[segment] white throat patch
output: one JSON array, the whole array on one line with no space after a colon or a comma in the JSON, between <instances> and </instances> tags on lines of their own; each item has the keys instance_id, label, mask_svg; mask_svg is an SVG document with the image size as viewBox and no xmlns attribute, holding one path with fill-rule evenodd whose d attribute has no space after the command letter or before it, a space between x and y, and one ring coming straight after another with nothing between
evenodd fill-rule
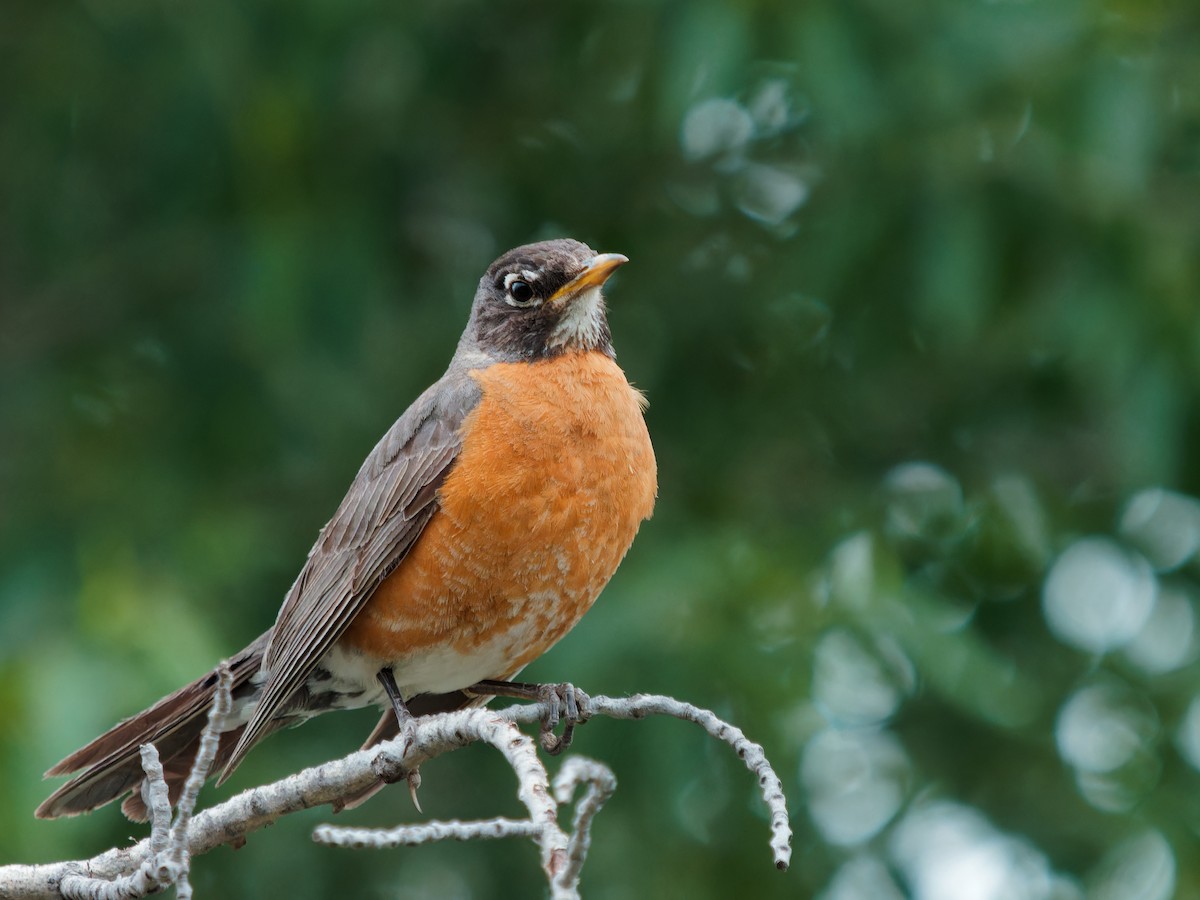
<instances>
[{"instance_id":1,"label":"white throat patch","mask_svg":"<svg viewBox=\"0 0 1200 900\"><path fill-rule=\"evenodd\" d=\"M551 348L575 345L582 346L597 346L602 339L601 318L603 303L600 286L589 288L581 294L569 300L561 318L550 334L547 344Z\"/></svg>"}]
</instances>

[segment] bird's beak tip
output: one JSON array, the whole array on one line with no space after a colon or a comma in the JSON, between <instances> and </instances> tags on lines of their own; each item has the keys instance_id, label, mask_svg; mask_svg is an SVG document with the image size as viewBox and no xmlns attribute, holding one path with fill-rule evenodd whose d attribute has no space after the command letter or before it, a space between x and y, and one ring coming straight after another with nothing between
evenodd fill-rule
<instances>
[{"instance_id":1,"label":"bird's beak tip","mask_svg":"<svg viewBox=\"0 0 1200 900\"><path fill-rule=\"evenodd\" d=\"M561 303L587 289L602 286L617 268L629 261L628 257L619 253L602 253L594 256L583 270L565 285L558 289L550 299L549 303Z\"/></svg>"}]
</instances>

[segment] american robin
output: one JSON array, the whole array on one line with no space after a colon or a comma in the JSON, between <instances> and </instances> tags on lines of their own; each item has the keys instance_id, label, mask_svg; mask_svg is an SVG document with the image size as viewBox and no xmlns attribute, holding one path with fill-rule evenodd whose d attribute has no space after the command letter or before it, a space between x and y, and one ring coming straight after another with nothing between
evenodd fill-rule
<instances>
[{"instance_id":1,"label":"american robin","mask_svg":"<svg viewBox=\"0 0 1200 900\"><path fill-rule=\"evenodd\" d=\"M479 282L467 325L446 373L413 403L368 455L337 511L321 532L270 629L229 661L233 676L233 712L226 721L214 770L223 781L266 734L326 711L377 705L385 712L365 746L396 735L412 715L466 706L494 693L527 694L533 687L507 683L568 632L588 610L619 564L656 499L656 461L643 417L645 401L616 364L601 287L626 256L596 253L578 241L561 239L518 247L495 260ZM215 670L111 729L49 770L48 776L80 772L35 810L42 819L87 812L131 792L121 808L132 820L146 819L139 746L153 741L160 754L174 801L195 756L215 691Z\"/></svg>"}]
</instances>

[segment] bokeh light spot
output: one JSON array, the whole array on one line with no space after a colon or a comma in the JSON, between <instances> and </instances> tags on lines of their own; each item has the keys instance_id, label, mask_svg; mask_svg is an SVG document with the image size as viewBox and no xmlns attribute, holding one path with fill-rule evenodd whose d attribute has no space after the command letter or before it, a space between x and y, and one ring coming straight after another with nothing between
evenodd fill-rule
<instances>
[{"instance_id":1,"label":"bokeh light spot","mask_svg":"<svg viewBox=\"0 0 1200 900\"><path fill-rule=\"evenodd\" d=\"M1126 550L1109 539L1092 537L1079 540L1068 547L1055 562L1043 586L1043 609L1050 629L1060 640L1090 652L1103 653L1126 644L1140 632L1152 612L1157 592L1157 583L1149 564L1139 554Z\"/></svg>"},{"instance_id":2,"label":"bokeh light spot","mask_svg":"<svg viewBox=\"0 0 1200 900\"><path fill-rule=\"evenodd\" d=\"M690 161L697 161L738 151L750 141L755 131L754 121L748 111L734 100L722 98L709 98L699 102L690 109L683 120L680 139L684 157Z\"/></svg>"},{"instance_id":3,"label":"bokeh light spot","mask_svg":"<svg viewBox=\"0 0 1200 900\"><path fill-rule=\"evenodd\" d=\"M1154 738L1158 731L1158 718L1152 705L1142 694L1114 679L1107 679L1102 682L1086 686L1075 692L1062 708L1057 719L1055 733L1059 753L1068 764L1082 771L1096 773L1109 772L1125 764Z\"/></svg>"},{"instance_id":4,"label":"bokeh light spot","mask_svg":"<svg viewBox=\"0 0 1200 900\"><path fill-rule=\"evenodd\" d=\"M889 500L887 510L887 522L890 532L904 538L931 539L943 537L962 520L964 510L962 489L957 480L941 467L926 462L909 462L896 467L889 472L884 483Z\"/></svg>"},{"instance_id":5,"label":"bokeh light spot","mask_svg":"<svg viewBox=\"0 0 1200 900\"><path fill-rule=\"evenodd\" d=\"M1175 855L1166 839L1158 831L1150 831L1127 840L1111 850L1098 867L1092 879L1088 896L1090 900L1168 900L1174 895L1176 877Z\"/></svg>"},{"instance_id":6,"label":"bokeh light spot","mask_svg":"<svg viewBox=\"0 0 1200 900\"><path fill-rule=\"evenodd\" d=\"M1119 528L1120 534L1141 550L1159 571L1169 571L1177 568L1192 558L1200 546L1200 502L1189 496L1159 488L1142 490L1130 499L1120 517Z\"/></svg>"},{"instance_id":7,"label":"bokeh light spot","mask_svg":"<svg viewBox=\"0 0 1200 900\"><path fill-rule=\"evenodd\" d=\"M1161 584L1152 612L1142 629L1123 650L1124 654L1141 669L1150 674L1161 674L1180 668L1195 657L1195 613L1193 597L1188 589L1174 584Z\"/></svg>"},{"instance_id":8,"label":"bokeh light spot","mask_svg":"<svg viewBox=\"0 0 1200 900\"><path fill-rule=\"evenodd\" d=\"M747 104L748 109L754 121L757 135L761 137L770 137L778 134L795 124L798 119L802 118L806 111L798 113L794 111L792 102L789 97L790 87L786 80L778 78L771 78L763 81L754 92Z\"/></svg>"},{"instance_id":9,"label":"bokeh light spot","mask_svg":"<svg viewBox=\"0 0 1200 900\"><path fill-rule=\"evenodd\" d=\"M888 845L893 861L906 877L913 900L1047 900L1076 896L1073 886L1052 871L1046 858L1026 840L1001 833L975 809L946 801L936 801L915 807L896 825Z\"/></svg>"},{"instance_id":10,"label":"bokeh light spot","mask_svg":"<svg viewBox=\"0 0 1200 900\"><path fill-rule=\"evenodd\" d=\"M818 896L817 900L904 900L904 896L896 884L883 862L874 856L864 854L855 857L845 862L838 870L826 888Z\"/></svg>"},{"instance_id":11,"label":"bokeh light spot","mask_svg":"<svg viewBox=\"0 0 1200 900\"><path fill-rule=\"evenodd\" d=\"M856 845L867 841L888 823L900 808L905 795L910 772L909 760L898 740L891 734L861 730L843 731L830 729L818 733L806 746L801 764L801 774L806 790L811 816L827 841L839 845Z\"/></svg>"},{"instance_id":12,"label":"bokeh light spot","mask_svg":"<svg viewBox=\"0 0 1200 900\"><path fill-rule=\"evenodd\" d=\"M827 592L829 600L858 608L867 607L873 594L875 581L875 566L873 537L866 531L856 533L844 539L831 551L828 576Z\"/></svg>"},{"instance_id":13,"label":"bokeh light spot","mask_svg":"<svg viewBox=\"0 0 1200 900\"><path fill-rule=\"evenodd\" d=\"M1180 724L1176 736L1176 744L1182 756L1196 769L1200 771L1200 693L1189 704Z\"/></svg>"},{"instance_id":14,"label":"bokeh light spot","mask_svg":"<svg viewBox=\"0 0 1200 900\"><path fill-rule=\"evenodd\" d=\"M796 173L780 167L755 163L747 165L741 172L735 184L736 203L740 211L750 218L769 225L779 225L807 201L809 188L805 180Z\"/></svg>"},{"instance_id":15,"label":"bokeh light spot","mask_svg":"<svg viewBox=\"0 0 1200 900\"><path fill-rule=\"evenodd\" d=\"M856 726L878 724L894 714L912 683L911 665L896 647L886 659L874 648L869 648L857 637L846 630L836 629L825 634L817 645L814 655L813 696L818 707L833 724Z\"/></svg>"}]
</instances>

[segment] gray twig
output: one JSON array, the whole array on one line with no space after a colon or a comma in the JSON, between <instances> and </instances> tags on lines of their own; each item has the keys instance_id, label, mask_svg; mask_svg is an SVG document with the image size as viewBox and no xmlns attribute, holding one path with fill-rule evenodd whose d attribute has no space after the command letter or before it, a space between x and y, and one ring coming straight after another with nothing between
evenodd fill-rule
<instances>
[{"instance_id":1,"label":"gray twig","mask_svg":"<svg viewBox=\"0 0 1200 900\"><path fill-rule=\"evenodd\" d=\"M153 744L141 745L140 752L143 771L146 775L146 789L151 826L150 850L155 856L165 852L169 845L171 822L171 808L167 783L157 749Z\"/></svg>"},{"instance_id":2,"label":"gray twig","mask_svg":"<svg viewBox=\"0 0 1200 900\"><path fill-rule=\"evenodd\" d=\"M566 760L554 780L554 796L560 804L570 802L578 786L587 785L587 791L576 806L572 834L569 842L568 863L559 878L577 885L591 843L591 825L595 816L615 791L617 782L614 772L601 762L583 756L573 756Z\"/></svg>"}]
</instances>

